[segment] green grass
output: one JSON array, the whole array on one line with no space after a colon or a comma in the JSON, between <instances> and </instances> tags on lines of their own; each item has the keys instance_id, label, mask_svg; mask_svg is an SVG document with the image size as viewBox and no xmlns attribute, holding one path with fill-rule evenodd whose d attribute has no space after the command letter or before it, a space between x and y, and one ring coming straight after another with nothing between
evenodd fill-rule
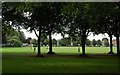
<instances>
[{"instance_id":1,"label":"green grass","mask_svg":"<svg viewBox=\"0 0 120 75\"><path fill-rule=\"evenodd\" d=\"M79 54L78 51L78 47L53 47L53 51L56 53L62 54L60 53L65 54ZM3 48L2 52L4 53L8 52L9 53L15 53L13 52L20 53L33 53L33 49L29 48L31 47L26 47L18 48L20 47L16 48L11 48L7 47L9 48ZM89 53L91 54L102 53L108 53L109 51L109 47L86 47L86 53L90 54ZM42 47L41 50L42 53L47 53L48 51L47 47ZM117 51L116 50L116 46L113 50L115 54ZM82 50L82 48L79 49ZM81 50L80 52L82 52ZM36 51L37 51L37 50L36 49Z\"/></svg>"},{"instance_id":2,"label":"green grass","mask_svg":"<svg viewBox=\"0 0 120 75\"><path fill-rule=\"evenodd\" d=\"M77 47L53 47L53 51L57 54L52 56L45 54L48 52L47 47L42 47L42 55L43 53L45 57L41 58L42 57L35 57L35 56L37 53L38 52L34 53L33 50L28 47L24 47L20 48L3 48L2 51L2 69L3 73L94 73L117 73L118 71L118 57L113 55L114 56L109 55L105 55L109 52L109 47L87 47L85 52L90 56L86 57L78 56ZM114 50L115 54L116 52L116 47ZM104 55L98 55L100 54L102 54L105 53ZM95 54L99 54L97 55L93 55ZM91 55L88 54L93 54Z\"/></svg>"}]
</instances>

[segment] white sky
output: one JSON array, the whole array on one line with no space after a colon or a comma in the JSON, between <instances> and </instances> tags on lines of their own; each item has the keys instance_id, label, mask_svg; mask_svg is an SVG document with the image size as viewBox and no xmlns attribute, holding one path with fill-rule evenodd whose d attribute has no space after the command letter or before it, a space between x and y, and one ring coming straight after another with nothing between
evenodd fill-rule
<instances>
[{"instance_id":1,"label":"white sky","mask_svg":"<svg viewBox=\"0 0 120 75\"><path fill-rule=\"evenodd\" d=\"M107 34L103 34L95 35L94 37L93 33L90 33L88 37L87 38L92 41L93 39L98 40L102 40L102 38L108 38L109 40L109 36ZM36 38L37 40L37 38L34 32L30 33L30 32L24 29L21 30L24 32L24 33L26 37L26 38L31 37L32 38ZM52 39L54 39L58 40L62 38L61 34L53 34L52 37ZM66 38L68 35L65 35ZM115 37L112 38L115 39Z\"/></svg>"}]
</instances>

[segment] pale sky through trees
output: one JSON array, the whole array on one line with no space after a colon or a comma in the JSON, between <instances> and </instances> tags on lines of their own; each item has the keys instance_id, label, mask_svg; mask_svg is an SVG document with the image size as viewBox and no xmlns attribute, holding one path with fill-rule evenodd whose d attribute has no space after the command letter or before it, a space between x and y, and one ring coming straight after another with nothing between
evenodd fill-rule
<instances>
[{"instance_id":1,"label":"pale sky through trees","mask_svg":"<svg viewBox=\"0 0 120 75\"><path fill-rule=\"evenodd\" d=\"M108 38L109 40L109 36L107 34L103 34L95 35L94 37L93 33L90 33L88 37L87 38L92 41L93 39L98 40L102 40L102 38ZM37 39L37 38L34 32L30 33L30 32L24 29L21 30L24 32L24 33L27 39L29 37ZM52 35L52 39L54 39L58 40L62 38L61 34L56 34L58 33ZM66 38L68 35L65 35ZM115 37L112 38L115 39Z\"/></svg>"}]
</instances>

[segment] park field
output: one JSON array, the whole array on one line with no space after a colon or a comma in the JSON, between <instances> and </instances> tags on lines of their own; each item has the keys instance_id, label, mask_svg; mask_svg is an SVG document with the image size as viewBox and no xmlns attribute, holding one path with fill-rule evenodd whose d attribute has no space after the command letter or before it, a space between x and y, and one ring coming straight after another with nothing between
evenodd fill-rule
<instances>
[{"instance_id":1,"label":"park field","mask_svg":"<svg viewBox=\"0 0 120 75\"><path fill-rule=\"evenodd\" d=\"M117 56L115 55L111 55L107 54L109 51L109 47L86 47L86 52L87 56L82 56L78 55L81 54L81 50L79 54L78 52L78 47L53 47L53 51L57 54L53 55L48 55L46 54L48 51L47 47L41 47L42 51L41 51L44 56L45 57L34 57L37 55L37 51L35 52L32 51L34 50L29 47L19 47L17 48L2 48L2 70L3 74L6 73L118 73L119 67L118 68L119 61ZM116 53L116 48L112 48L114 49L114 53Z\"/></svg>"}]
</instances>

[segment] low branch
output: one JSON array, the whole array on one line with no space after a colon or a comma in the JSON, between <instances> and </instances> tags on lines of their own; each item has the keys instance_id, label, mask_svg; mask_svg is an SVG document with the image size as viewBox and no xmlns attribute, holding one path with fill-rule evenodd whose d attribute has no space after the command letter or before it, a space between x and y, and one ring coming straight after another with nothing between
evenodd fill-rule
<instances>
[{"instance_id":1,"label":"low branch","mask_svg":"<svg viewBox=\"0 0 120 75\"><path fill-rule=\"evenodd\" d=\"M39 36L35 30L36 29L33 29L35 33L35 34L38 38Z\"/></svg>"},{"instance_id":2,"label":"low branch","mask_svg":"<svg viewBox=\"0 0 120 75\"><path fill-rule=\"evenodd\" d=\"M87 30L86 33L87 37L88 35L90 31L91 30Z\"/></svg>"}]
</instances>

